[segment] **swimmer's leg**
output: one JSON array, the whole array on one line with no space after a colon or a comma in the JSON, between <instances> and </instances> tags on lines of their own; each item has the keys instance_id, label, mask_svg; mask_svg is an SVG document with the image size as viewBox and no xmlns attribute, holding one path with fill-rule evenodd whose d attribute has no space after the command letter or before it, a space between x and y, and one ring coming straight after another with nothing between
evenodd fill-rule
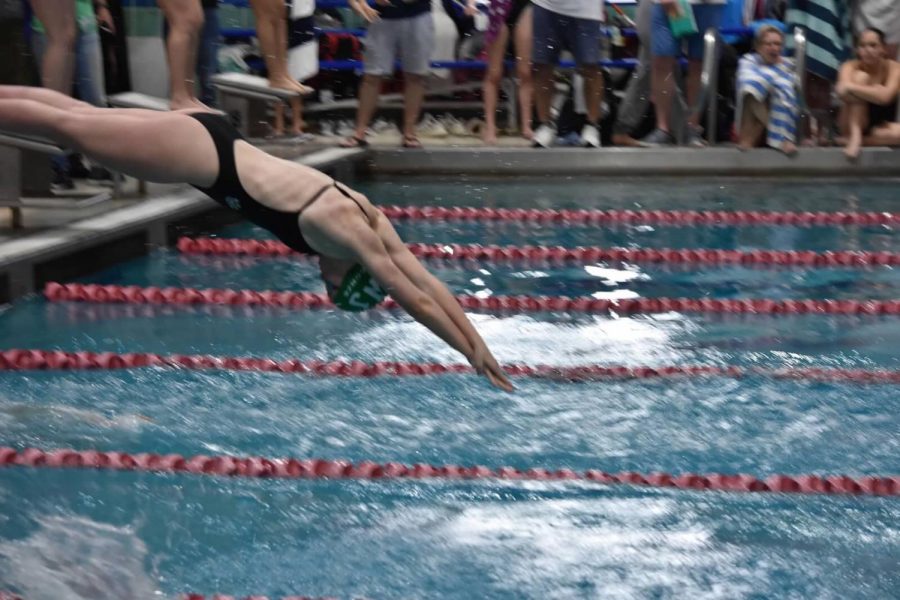
<instances>
[{"instance_id":1,"label":"swimmer's leg","mask_svg":"<svg viewBox=\"0 0 900 600\"><path fill-rule=\"evenodd\" d=\"M57 91L46 88L29 86L4 85L0 85L0 100L7 99L24 99L31 100L54 107L66 110L73 110L85 108L96 108L88 103L78 100Z\"/></svg>"},{"instance_id":2,"label":"swimmer's leg","mask_svg":"<svg viewBox=\"0 0 900 600\"><path fill-rule=\"evenodd\" d=\"M187 183L203 186L210 186L218 174L218 162L215 147L211 137L197 120L180 113L158 111L153 118L135 117L119 113L110 114L102 109L90 111L68 111L31 100L11 99L0 99L0 129L29 135L43 136L82 153L113 170L145 180L166 183Z\"/></svg>"}]
</instances>

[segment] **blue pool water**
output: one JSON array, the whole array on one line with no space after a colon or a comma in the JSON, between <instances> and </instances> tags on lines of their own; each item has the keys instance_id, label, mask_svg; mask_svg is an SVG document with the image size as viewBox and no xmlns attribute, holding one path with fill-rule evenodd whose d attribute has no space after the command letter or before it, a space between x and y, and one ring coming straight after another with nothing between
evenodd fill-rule
<instances>
[{"instance_id":1,"label":"blue pool water","mask_svg":"<svg viewBox=\"0 0 900 600\"><path fill-rule=\"evenodd\" d=\"M0 471L0 585L33 599L146 598L183 592L393 598L896 598L900 583L900 503L895 499L706 493L562 483L257 481L130 473L9 469ZM722 378L568 384L519 378L515 395L495 391L475 376L356 380L253 373L138 370L114 372L0 372L0 445L132 451L310 457L583 469L696 472L897 474L900 470L900 399L896 387ZM470 315L501 362L651 365L690 364L899 368L900 318L751 317L667 314L622 318L558 314L498 315ZM342 314L324 311L54 304L30 297L0 312L1 346L305 358L458 362L460 358L401 313ZM695 268L608 264L560 266L431 263L432 269L457 293L632 297L900 298L900 275L891 269L805 269ZM359 186L374 198L389 203L797 210L891 210L895 184L702 182L649 186L640 182L475 182L457 181L375 181ZM396 225L407 241L620 246L900 250L896 233L884 228L711 227L707 228L559 226L513 224L400 222ZM313 264L295 260L185 257L170 249L83 279L101 283L319 291L321 287ZM262 231L243 225L221 232L226 236L266 237Z\"/></svg>"}]
</instances>

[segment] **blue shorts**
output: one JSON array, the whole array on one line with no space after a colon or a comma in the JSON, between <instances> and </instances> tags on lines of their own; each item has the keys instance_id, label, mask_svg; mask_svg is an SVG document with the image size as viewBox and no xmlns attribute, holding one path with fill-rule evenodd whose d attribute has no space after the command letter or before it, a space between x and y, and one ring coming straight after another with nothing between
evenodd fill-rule
<instances>
[{"instance_id":1,"label":"blue shorts","mask_svg":"<svg viewBox=\"0 0 900 600\"><path fill-rule=\"evenodd\" d=\"M680 57L682 52L682 43L686 40L689 59L703 59L703 35L708 28L720 28L724 5L692 5L699 33L683 38L676 38L672 32L663 5L655 4L653 8L651 26L651 37L652 55L662 57Z\"/></svg>"},{"instance_id":2,"label":"blue shorts","mask_svg":"<svg viewBox=\"0 0 900 600\"><path fill-rule=\"evenodd\" d=\"M577 18L553 12L535 4L533 8L533 33L532 62L536 64L556 64L563 49L569 50L574 56L575 62L579 65L597 65L601 58L601 22L597 20Z\"/></svg>"}]
</instances>

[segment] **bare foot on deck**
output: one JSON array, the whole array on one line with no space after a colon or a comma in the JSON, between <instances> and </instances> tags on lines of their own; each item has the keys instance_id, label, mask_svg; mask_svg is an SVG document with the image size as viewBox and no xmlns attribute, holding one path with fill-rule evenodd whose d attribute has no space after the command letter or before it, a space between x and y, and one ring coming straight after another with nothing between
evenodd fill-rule
<instances>
[{"instance_id":1,"label":"bare foot on deck","mask_svg":"<svg viewBox=\"0 0 900 600\"><path fill-rule=\"evenodd\" d=\"M844 150L844 154L848 160L853 161L857 160L860 154L862 145L862 136L860 131L852 131L848 139Z\"/></svg>"},{"instance_id":2,"label":"bare foot on deck","mask_svg":"<svg viewBox=\"0 0 900 600\"><path fill-rule=\"evenodd\" d=\"M314 89L308 86L306 86L295 80L289 77L273 79L269 79L269 86L276 89L280 89L288 91L294 91L299 93L304 96L313 93Z\"/></svg>"},{"instance_id":3,"label":"bare foot on deck","mask_svg":"<svg viewBox=\"0 0 900 600\"><path fill-rule=\"evenodd\" d=\"M485 126L482 132L482 137L483 143L487 146L497 146L497 138L496 129L492 129Z\"/></svg>"},{"instance_id":4,"label":"bare foot on deck","mask_svg":"<svg viewBox=\"0 0 900 600\"><path fill-rule=\"evenodd\" d=\"M797 154L798 150L797 145L793 142L789 141L785 141L778 149L782 152L787 156L793 156Z\"/></svg>"}]
</instances>

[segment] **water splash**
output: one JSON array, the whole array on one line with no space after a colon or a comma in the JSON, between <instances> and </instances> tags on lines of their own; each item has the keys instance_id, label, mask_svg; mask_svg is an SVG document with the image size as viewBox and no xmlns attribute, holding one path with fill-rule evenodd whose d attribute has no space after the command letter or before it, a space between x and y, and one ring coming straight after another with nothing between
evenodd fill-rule
<instances>
[{"instance_id":1,"label":"water splash","mask_svg":"<svg viewBox=\"0 0 900 600\"><path fill-rule=\"evenodd\" d=\"M145 600L159 596L155 584L145 571L147 549L131 527L117 527L80 517L64 516L38 518L39 527L31 536L21 540L0 542L0 573L5 573L0 580L0 587L12 588L29 600Z\"/></svg>"}]
</instances>

